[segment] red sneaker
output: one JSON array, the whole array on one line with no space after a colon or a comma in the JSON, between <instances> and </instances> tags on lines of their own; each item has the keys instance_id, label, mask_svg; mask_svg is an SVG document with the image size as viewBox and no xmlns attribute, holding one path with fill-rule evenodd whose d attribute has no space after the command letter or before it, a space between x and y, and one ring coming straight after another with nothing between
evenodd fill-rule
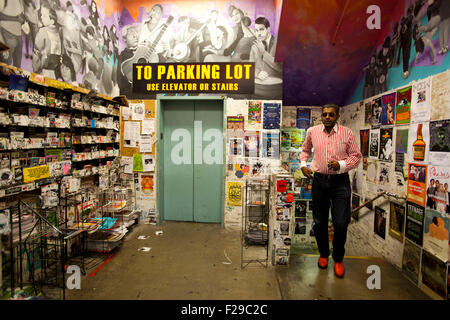
<instances>
[{"instance_id":1,"label":"red sneaker","mask_svg":"<svg viewBox=\"0 0 450 320\"><path fill-rule=\"evenodd\" d=\"M342 278L344 275L345 270L343 262L335 262L334 265L334 271L336 276L340 278Z\"/></svg>"},{"instance_id":2,"label":"red sneaker","mask_svg":"<svg viewBox=\"0 0 450 320\"><path fill-rule=\"evenodd\" d=\"M326 269L328 265L328 258L320 257L319 256L318 263L318 267L322 269Z\"/></svg>"}]
</instances>

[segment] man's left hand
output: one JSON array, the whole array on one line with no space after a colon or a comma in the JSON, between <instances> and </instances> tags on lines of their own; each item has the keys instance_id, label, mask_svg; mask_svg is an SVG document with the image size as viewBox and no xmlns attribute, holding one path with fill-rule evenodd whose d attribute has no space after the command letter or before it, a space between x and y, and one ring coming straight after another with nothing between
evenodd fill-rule
<instances>
[{"instance_id":1,"label":"man's left hand","mask_svg":"<svg viewBox=\"0 0 450 320\"><path fill-rule=\"evenodd\" d=\"M329 161L327 165L329 170L339 171L340 170L340 166L339 162L335 160L330 160L332 161Z\"/></svg>"}]
</instances>

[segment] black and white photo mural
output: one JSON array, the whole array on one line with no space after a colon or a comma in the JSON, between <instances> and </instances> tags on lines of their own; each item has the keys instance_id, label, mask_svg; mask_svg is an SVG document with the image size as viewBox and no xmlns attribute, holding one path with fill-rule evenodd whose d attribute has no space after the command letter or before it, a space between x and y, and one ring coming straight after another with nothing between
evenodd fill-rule
<instances>
[{"instance_id":1,"label":"black and white photo mural","mask_svg":"<svg viewBox=\"0 0 450 320\"><path fill-rule=\"evenodd\" d=\"M132 91L132 63L221 62L255 62L255 94L237 98L257 98L282 99L282 64L275 61L278 27L282 0L231 1L227 0L208 1L202 0L186 1L143 1L93 0L0 0L0 40L10 48L0 54L0 61L51 78L98 91L109 96L125 95L130 98L154 98L150 95L138 96Z\"/></svg>"}]
</instances>

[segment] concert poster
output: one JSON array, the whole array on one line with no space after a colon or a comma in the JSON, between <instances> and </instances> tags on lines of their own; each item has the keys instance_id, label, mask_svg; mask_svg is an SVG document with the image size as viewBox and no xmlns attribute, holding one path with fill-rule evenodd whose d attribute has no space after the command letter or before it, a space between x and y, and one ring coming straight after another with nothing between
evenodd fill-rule
<instances>
[{"instance_id":1,"label":"concert poster","mask_svg":"<svg viewBox=\"0 0 450 320\"><path fill-rule=\"evenodd\" d=\"M376 234L384 240L385 239L386 227L386 211L380 207L376 206L375 205L374 224L374 230L375 234Z\"/></svg>"},{"instance_id":2,"label":"concert poster","mask_svg":"<svg viewBox=\"0 0 450 320\"><path fill-rule=\"evenodd\" d=\"M422 283L431 289L441 297L445 299L446 298L447 276L447 267L446 263L442 261L431 253L430 253L423 249L422 260L422 266L421 270L422 278Z\"/></svg>"},{"instance_id":3,"label":"concert poster","mask_svg":"<svg viewBox=\"0 0 450 320\"><path fill-rule=\"evenodd\" d=\"M405 237L420 246L424 245L423 244L423 225L425 213L425 208L412 202L407 201L406 206L406 218L405 233Z\"/></svg>"},{"instance_id":4,"label":"concert poster","mask_svg":"<svg viewBox=\"0 0 450 320\"><path fill-rule=\"evenodd\" d=\"M395 125L395 110L396 94L394 91L393 93L387 94L381 97L382 108L381 121L381 125Z\"/></svg>"},{"instance_id":5,"label":"concert poster","mask_svg":"<svg viewBox=\"0 0 450 320\"><path fill-rule=\"evenodd\" d=\"M360 150L362 154L363 157L367 157L369 153L369 139L370 129L362 129L364 130L360 130Z\"/></svg>"},{"instance_id":6,"label":"concert poster","mask_svg":"<svg viewBox=\"0 0 450 320\"><path fill-rule=\"evenodd\" d=\"M264 103L263 114L264 114L263 123L263 129L280 129L281 117L281 104L279 103Z\"/></svg>"},{"instance_id":7,"label":"concert poster","mask_svg":"<svg viewBox=\"0 0 450 320\"><path fill-rule=\"evenodd\" d=\"M450 162L450 120L444 120L432 121L429 123L430 139L430 163L437 165L448 165Z\"/></svg>"},{"instance_id":8,"label":"concert poster","mask_svg":"<svg viewBox=\"0 0 450 320\"><path fill-rule=\"evenodd\" d=\"M389 127L385 128L381 128L380 131L380 139L379 156L379 160L392 162L393 158L393 129L392 127Z\"/></svg>"},{"instance_id":9,"label":"concert poster","mask_svg":"<svg viewBox=\"0 0 450 320\"><path fill-rule=\"evenodd\" d=\"M425 165L414 163L408 163L408 178L407 193L407 197L408 201L411 201L419 205L424 207L426 203L426 192L427 170L427 165Z\"/></svg>"},{"instance_id":10,"label":"concert poster","mask_svg":"<svg viewBox=\"0 0 450 320\"><path fill-rule=\"evenodd\" d=\"M311 110L306 108L297 108L296 124L296 128L301 129L308 129L311 125Z\"/></svg>"},{"instance_id":11,"label":"concert poster","mask_svg":"<svg viewBox=\"0 0 450 320\"><path fill-rule=\"evenodd\" d=\"M396 124L406 124L410 123L411 111L411 101L412 87L410 86L405 88L404 88L397 91L396 106L395 117L396 115Z\"/></svg>"},{"instance_id":12,"label":"concert poster","mask_svg":"<svg viewBox=\"0 0 450 320\"><path fill-rule=\"evenodd\" d=\"M400 242L404 242L403 241L405 222L405 218L406 214L405 210L405 206L396 202L390 202L390 208L389 231L389 235L394 238L400 241Z\"/></svg>"}]
</instances>

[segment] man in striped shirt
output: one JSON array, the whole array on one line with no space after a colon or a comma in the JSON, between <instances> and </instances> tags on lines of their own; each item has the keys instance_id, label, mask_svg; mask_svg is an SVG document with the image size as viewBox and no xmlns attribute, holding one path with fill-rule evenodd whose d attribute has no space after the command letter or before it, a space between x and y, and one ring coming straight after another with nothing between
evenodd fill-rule
<instances>
[{"instance_id":1,"label":"man in striped shirt","mask_svg":"<svg viewBox=\"0 0 450 320\"><path fill-rule=\"evenodd\" d=\"M318 266L324 270L328 265L328 257L330 253L328 235L328 221L330 205L334 229L333 248L334 271L337 277L344 276L344 267L343 260L348 226L351 214L351 191L348 171L357 167L362 156L353 133L349 128L336 124L339 117L339 106L331 104L323 105L321 118L323 125L314 126L308 129L305 140L302 146L302 151L300 155L301 169L304 175L313 180L312 191L313 214L314 224L313 228L320 254ZM306 161L313 152L313 158L310 169L306 165Z\"/></svg>"}]
</instances>

